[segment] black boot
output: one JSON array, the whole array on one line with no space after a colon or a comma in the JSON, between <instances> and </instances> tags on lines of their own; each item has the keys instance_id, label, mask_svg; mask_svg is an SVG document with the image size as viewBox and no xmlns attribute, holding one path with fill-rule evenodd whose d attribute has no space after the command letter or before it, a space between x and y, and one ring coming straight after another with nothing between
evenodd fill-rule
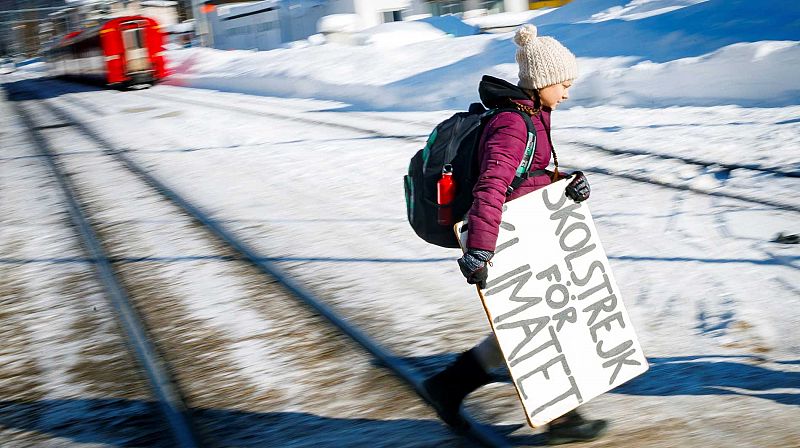
<instances>
[{"instance_id":1,"label":"black boot","mask_svg":"<svg viewBox=\"0 0 800 448\"><path fill-rule=\"evenodd\" d=\"M561 444L580 441L589 441L601 436L606 430L608 425L606 419L590 420L584 419L575 409L550 423L548 431L548 444L553 445Z\"/></svg>"},{"instance_id":2,"label":"black boot","mask_svg":"<svg viewBox=\"0 0 800 448\"><path fill-rule=\"evenodd\" d=\"M449 425L459 430L469 430L469 423L463 419L459 413L460 407L464 399L469 393L490 382L491 378L478 361L474 353L474 348L460 354L453 364L424 381L423 386L429 402L434 408L442 420Z\"/></svg>"}]
</instances>

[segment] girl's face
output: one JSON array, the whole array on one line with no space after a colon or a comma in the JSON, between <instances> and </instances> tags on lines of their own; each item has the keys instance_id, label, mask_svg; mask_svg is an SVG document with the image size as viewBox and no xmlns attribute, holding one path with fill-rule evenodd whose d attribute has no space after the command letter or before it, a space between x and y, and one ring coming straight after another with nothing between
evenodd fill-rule
<instances>
[{"instance_id":1,"label":"girl's face","mask_svg":"<svg viewBox=\"0 0 800 448\"><path fill-rule=\"evenodd\" d=\"M550 108L555 109L559 103L566 101L569 97L569 89L573 83L572 79L558 84L552 85L539 89L539 94L542 105Z\"/></svg>"}]
</instances>

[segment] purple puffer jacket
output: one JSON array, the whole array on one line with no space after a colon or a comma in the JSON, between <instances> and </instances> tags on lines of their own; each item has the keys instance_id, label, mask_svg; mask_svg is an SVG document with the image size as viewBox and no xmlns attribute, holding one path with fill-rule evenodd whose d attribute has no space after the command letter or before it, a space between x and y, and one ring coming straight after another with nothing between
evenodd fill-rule
<instances>
[{"instance_id":1,"label":"purple puffer jacket","mask_svg":"<svg viewBox=\"0 0 800 448\"><path fill-rule=\"evenodd\" d=\"M474 200L468 214L469 222L467 248L495 251L504 202L512 200L550 184L551 180L547 173L526 179L510 196L506 197L506 192L523 158L527 141L527 127L523 118L519 114L512 112L501 112L490 119L483 131L478 152L478 157L480 174L473 191ZM543 108L541 114L531 117L536 130L536 145L529 171L546 169L550 162L552 145L549 138L550 122L550 109ZM514 101L530 107L535 106L531 100L514 99Z\"/></svg>"}]
</instances>

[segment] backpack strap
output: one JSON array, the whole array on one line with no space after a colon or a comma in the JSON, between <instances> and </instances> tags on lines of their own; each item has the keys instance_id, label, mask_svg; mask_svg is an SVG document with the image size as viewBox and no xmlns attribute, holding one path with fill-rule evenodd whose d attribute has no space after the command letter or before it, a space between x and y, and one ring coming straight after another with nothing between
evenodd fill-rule
<instances>
[{"instance_id":1,"label":"backpack strap","mask_svg":"<svg viewBox=\"0 0 800 448\"><path fill-rule=\"evenodd\" d=\"M506 196L510 196L522 183L530 177L549 173L545 170L537 170L533 172L528 171L532 162L536 144L536 130L531 118L528 114L521 111L515 108L503 108L492 110L493 113L508 112L514 112L520 115L526 123L527 131L527 138L525 152L519 166L516 171L515 176L511 183L508 187L506 192Z\"/></svg>"}]
</instances>

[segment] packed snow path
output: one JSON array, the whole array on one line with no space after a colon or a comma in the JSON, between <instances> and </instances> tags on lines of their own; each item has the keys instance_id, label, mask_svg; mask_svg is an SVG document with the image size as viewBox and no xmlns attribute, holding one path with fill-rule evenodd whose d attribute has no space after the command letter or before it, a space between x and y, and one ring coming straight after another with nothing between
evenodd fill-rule
<instances>
[{"instance_id":1,"label":"packed snow path","mask_svg":"<svg viewBox=\"0 0 800 448\"><path fill-rule=\"evenodd\" d=\"M473 290L461 281L453 252L428 246L414 236L404 219L401 178L408 161L432 124L450 113L336 113L331 102L261 98L161 86L144 92L115 92L62 84L47 90L52 101L128 150L130 156L232 227L242 238L259 247L381 342L419 366L435 368L480 339L489 328ZM797 334L798 248L769 242L778 231L795 231L798 213L732 199L638 182L623 177L589 174L594 191L590 204L631 316L653 368L646 375L584 406L590 415L611 417L613 426L608 437L587 446L727 446L731 439L743 446L789 446L798 444L800 434L793 423L800 417L800 341ZM500 383L477 392L468 405L482 420L497 424L523 423L512 386ZM336 128L169 101L168 96L188 95L199 101L319 119L337 117L351 128ZM553 136L563 163L573 168L593 168L580 146L564 144L566 128ZM666 170L658 157L618 158L617 163L642 171L685 176L679 163ZM707 127L677 121L669 125L677 142L688 132L713 134L728 112L719 110L720 116ZM758 127L786 121L787 110L748 110ZM570 128L598 111L570 110L556 113L554 127L566 123ZM407 128L387 130L388 134L414 136L420 140L380 137L353 128L387 129L390 125ZM788 202L797 204L796 183L777 188ZM756 176L740 187L757 196L763 189ZM513 436L521 444L534 444L540 440L521 430ZM654 128L643 113L636 118L643 134ZM70 143L77 152L97 150ZM708 182L721 177L700 173ZM628 132L622 118L615 125Z\"/></svg>"}]
</instances>

